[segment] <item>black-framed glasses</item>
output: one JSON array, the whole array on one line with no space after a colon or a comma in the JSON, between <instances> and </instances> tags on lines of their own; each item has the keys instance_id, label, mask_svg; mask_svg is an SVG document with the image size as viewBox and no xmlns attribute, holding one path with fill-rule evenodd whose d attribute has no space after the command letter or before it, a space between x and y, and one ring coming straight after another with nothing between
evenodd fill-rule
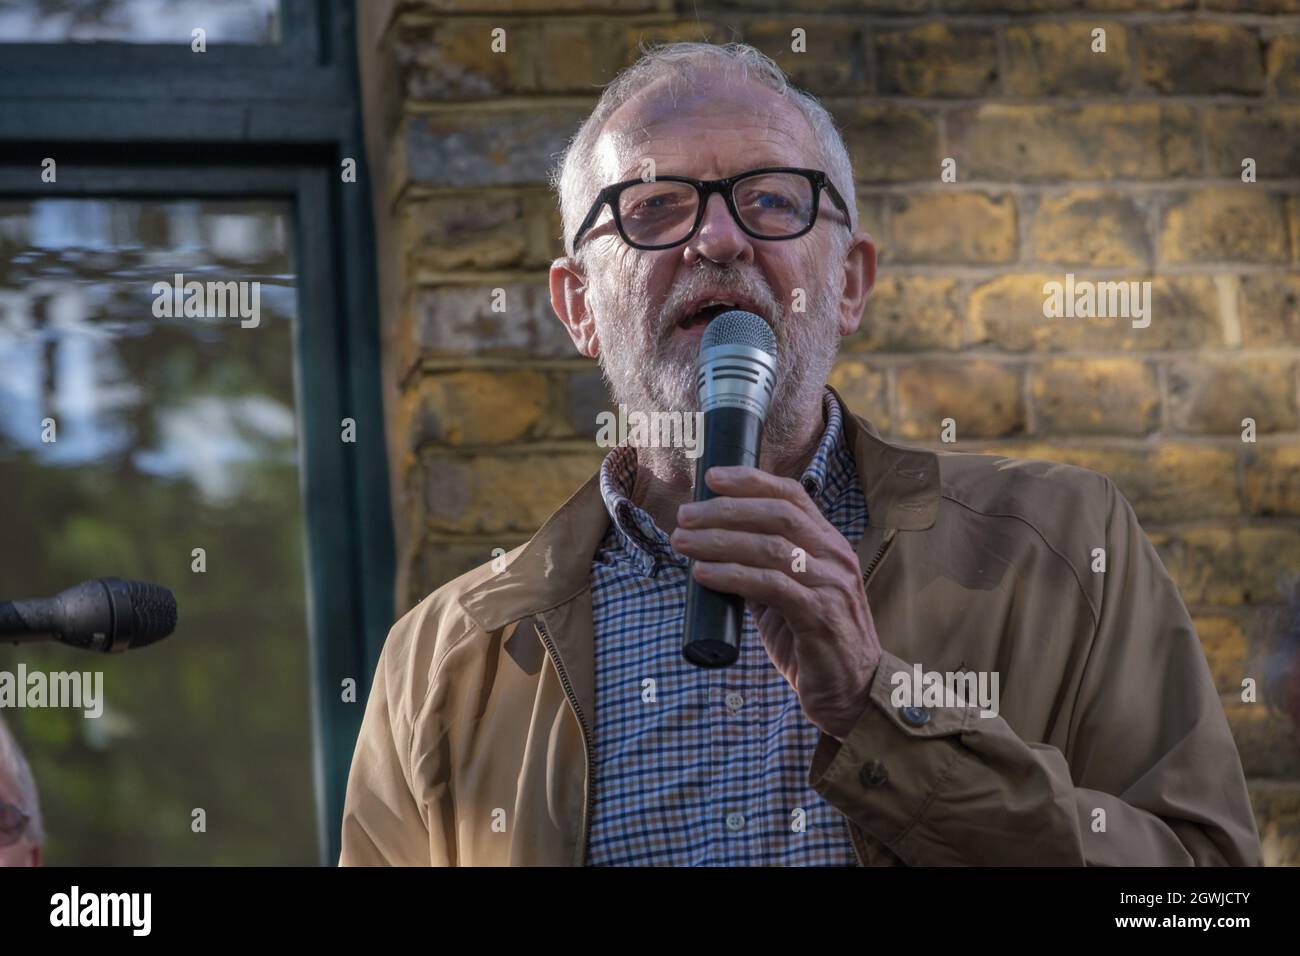
<instances>
[{"instance_id":1,"label":"black-framed glasses","mask_svg":"<svg viewBox=\"0 0 1300 956\"><path fill-rule=\"evenodd\" d=\"M763 167L718 180L701 180L678 176L660 176L650 180L636 179L616 183L601 190L573 240L574 249L595 222L604 206L609 204L618 233L629 246L644 250L666 249L688 241L698 230L712 193L721 193L732 217L746 234L758 240L784 240L797 238L809 232L816 223L823 189L845 217L845 227L852 227L846 203L823 171L792 167Z\"/></svg>"},{"instance_id":2,"label":"black-framed glasses","mask_svg":"<svg viewBox=\"0 0 1300 956\"><path fill-rule=\"evenodd\" d=\"M0 800L0 847L6 847L14 845L23 835L31 818L14 804Z\"/></svg>"}]
</instances>

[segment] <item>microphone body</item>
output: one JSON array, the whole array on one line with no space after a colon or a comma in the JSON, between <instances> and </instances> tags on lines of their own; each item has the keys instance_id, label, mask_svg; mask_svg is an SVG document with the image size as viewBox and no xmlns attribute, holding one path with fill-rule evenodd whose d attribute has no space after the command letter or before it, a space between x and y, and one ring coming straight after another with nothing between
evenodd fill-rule
<instances>
[{"instance_id":1,"label":"microphone body","mask_svg":"<svg viewBox=\"0 0 1300 956\"><path fill-rule=\"evenodd\" d=\"M157 584L106 577L75 585L52 598L9 601L0 601L0 642L17 644L53 638L70 646L93 651L116 652L151 644L173 632L177 619L176 599L169 590Z\"/></svg>"},{"instance_id":2,"label":"microphone body","mask_svg":"<svg viewBox=\"0 0 1300 956\"><path fill-rule=\"evenodd\" d=\"M718 315L705 331L697 363L697 384L703 416L703 451L696 464L694 500L698 502L717 497L704 480L709 467L742 465L757 467L765 417L775 385L775 338L766 323L754 314L736 310ZM688 571L682 656L701 667L726 667L738 660L744 610L744 597L716 591L696 582Z\"/></svg>"}]
</instances>

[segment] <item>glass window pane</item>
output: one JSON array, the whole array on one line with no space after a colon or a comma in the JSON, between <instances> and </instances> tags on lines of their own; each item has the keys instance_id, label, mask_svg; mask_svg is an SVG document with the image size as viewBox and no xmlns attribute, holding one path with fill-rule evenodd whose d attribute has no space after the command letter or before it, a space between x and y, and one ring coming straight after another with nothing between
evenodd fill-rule
<instances>
[{"instance_id":1,"label":"glass window pane","mask_svg":"<svg viewBox=\"0 0 1300 956\"><path fill-rule=\"evenodd\" d=\"M194 28L204 28L208 43L257 44L278 43L280 32L280 0L0 0L0 42L23 42L107 41L133 43L190 43Z\"/></svg>"},{"instance_id":2,"label":"glass window pane","mask_svg":"<svg viewBox=\"0 0 1300 956\"><path fill-rule=\"evenodd\" d=\"M317 862L304 545L294 381L295 282L290 207L276 202L0 199L0 512L9 546L0 550L0 580L5 598L49 596L81 580L110 575L155 581L174 590L179 606L178 630L158 644L117 655L98 655L52 644L0 645L0 671L103 671L103 714L95 718L73 709L5 708L4 715L26 752L37 778L52 864L313 864ZM192 831L195 809L206 811L206 833Z\"/></svg>"}]
</instances>

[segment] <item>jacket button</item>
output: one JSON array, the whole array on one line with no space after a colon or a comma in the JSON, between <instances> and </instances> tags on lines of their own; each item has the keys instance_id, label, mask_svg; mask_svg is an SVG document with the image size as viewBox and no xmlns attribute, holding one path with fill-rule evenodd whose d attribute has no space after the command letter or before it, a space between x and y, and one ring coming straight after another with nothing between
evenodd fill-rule
<instances>
[{"instance_id":1,"label":"jacket button","mask_svg":"<svg viewBox=\"0 0 1300 956\"><path fill-rule=\"evenodd\" d=\"M902 718L909 724L915 726L922 726L929 722L931 718L931 714L928 708L924 707L905 707L901 709Z\"/></svg>"},{"instance_id":2,"label":"jacket button","mask_svg":"<svg viewBox=\"0 0 1300 956\"><path fill-rule=\"evenodd\" d=\"M878 760L872 760L863 765L859 775L863 784L869 787L882 786L888 779L888 773L883 763Z\"/></svg>"}]
</instances>

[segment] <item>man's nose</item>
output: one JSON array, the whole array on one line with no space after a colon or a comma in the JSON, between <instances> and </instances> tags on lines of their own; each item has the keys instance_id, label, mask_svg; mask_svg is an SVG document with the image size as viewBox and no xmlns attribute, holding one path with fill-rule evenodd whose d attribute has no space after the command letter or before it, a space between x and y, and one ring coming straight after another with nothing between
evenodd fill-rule
<instances>
[{"instance_id":1,"label":"man's nose","mask_svg":"<svg viewBox=\"0 0 1300 956\"><path fill-rule=\"evenodd\" d=\"M708 197L699 230L687 245L688 256L693 251L696 255L720 263L728 263L738 259L753 260L753 250L750 237L745 234L729 211L724 197L717 192Z\"/></svg>"}]
</instances>

